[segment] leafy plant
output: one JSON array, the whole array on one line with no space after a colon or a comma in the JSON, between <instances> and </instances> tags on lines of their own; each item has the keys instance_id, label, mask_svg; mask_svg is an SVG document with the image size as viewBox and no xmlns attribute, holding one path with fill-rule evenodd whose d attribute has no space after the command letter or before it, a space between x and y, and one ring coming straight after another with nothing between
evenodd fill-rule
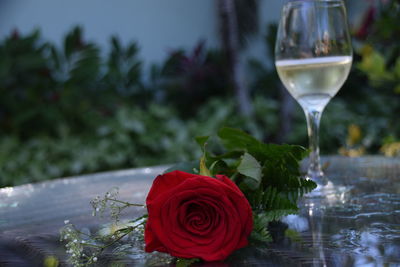
<instances>
[{"instance_id":1,"label":"leafy plant","mask_svg":"<svg viewBox=\"0 0 400 267\"><path fill-rule=\"evenodd\" d=\"M400 22L400 3L395 0L391 0L378 6L370 6L365 15L364 20L361 26L357 31L355 37L362 42L362 47L359 52L361 56L361 62L357 64L357 67L366 74L372 86L376 88L388 89L396 93L400 93L400 46L397 37L400 32L397 26Z\"/></svg>"},{"instance_id":2,"label":"leafy plant","mask_svg":"<svg viewBox=\"0 0 400 267\"><path fill-rule=\"evenodd\" d=\"M16 31L0 43L0 125L2 129L2 134L11 134L25 140L37 136L58 136L60 128L66 125L75 134L87 133L97 127L100 121L113 115L120 104L130 103L134 100L141 105L149 103L151 99L144 100L148 93L142 84L141 62L137 58L138 51L136 43L130 43L124 48L116 37L111 39L112 49L108 58L102 58L99 47L94 43L86 42L81 27L75 27L66 36L60 48L50 43L42 41L40 33L36 31L26 36L22 36Z\"/></svg>"},{"instance_id":3,"label":"leafy plant","mask_svg":"<svg viewBox=\"0 0 400 267\"><path fill-rule=\"evenodd\" d=\"M394 91L396 93L400 94L400 54L394 63L395 64L389 64L387 61L391 59L386 59L381 53L375 50L369 45L365 45L361 52L362 58L361 62L356 66L367 75L370 81L372 86L377 87L387 88Z\"/></svg>"},{"instance_id":4,"label":"leafy plant","mask_svg":"<svg viewBox=\"0 0 400 267\"><path fill-rule=\"evenodd\" d=\"M378 141L375 141L375 149L378 149L386 155L396 155L396 153L386 153L390 151L387 140L394 137L396 140L400 135L400 128L397 122L398 120L399 107L396 103L400 100L400 46L398 42L398 36L400 32L397 26L400 22L400 1L390 0L369 7L360 28L356 32L355 36L361 44L361 48L357 51L361 57L360 62L356 64L357 68L368 78L368 85L373 91L369 90L366 94L372 98L379 98L386 97L384 102L380 103L385 107L381 110L387 110L385 130L377 136Z\"/></svg>"},{"instance_id":5,"label":"leafy plant","mask_svg":"<svg viewBox=\"0 0 400 267\"><path fill-rule=\"evenodd\" d=\"M0 45L0 125L3 132L12 132L18 135L27 135L26 130L34 128L38 126L41 127L48 123L45 120L51 116L45 112L45 107L47 103L51 102L52 96L52 89L54 86L54 81L48 64L49 58L45 55L49 48L49 44L39 41L39 32L35 31L23 38L16 30L12 35L5 39Z\"/></svg>"}]
</instances>

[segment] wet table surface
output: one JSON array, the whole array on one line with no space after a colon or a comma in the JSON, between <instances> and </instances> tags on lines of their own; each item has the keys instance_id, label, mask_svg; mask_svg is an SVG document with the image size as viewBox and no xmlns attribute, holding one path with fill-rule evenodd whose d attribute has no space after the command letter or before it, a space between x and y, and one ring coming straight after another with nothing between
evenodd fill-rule
<instances>
[{"instance_id":1,"label":"wet table surface","mask_svg":"<svg viewBox=\"0 0 400 267\"><path fill-rule=\"evenodd\" d=\"M284 238L279 242L263 247L248 247L235 253L219 266L400 266L400 159L369 156L358 158L332 156L323 158L331 187L318 197L301 199L300 204L300 214L287 216L283 220L289 228L297 232L296 238ZM43 266L43 260L49 255L57 258L60 266L66 266L66 255L58 236L59 230L64 224L64 220L69 220L79 227L95 227L109 220L91 217L90 200L98 195L102 195L113 187L119 187L120 199L136 203L143 203L153 178L165 170L165 166L158 167L134 169L60 179L47 182L0 189L0 266ZM157 263L151 255L137 251L129 257L119 261L120 266L144 266ZM133 217L143 213L143 209L137 208L126 216ZM114 260L110 257L98 266L108 266Z\"/></svg>"}]
</instances>

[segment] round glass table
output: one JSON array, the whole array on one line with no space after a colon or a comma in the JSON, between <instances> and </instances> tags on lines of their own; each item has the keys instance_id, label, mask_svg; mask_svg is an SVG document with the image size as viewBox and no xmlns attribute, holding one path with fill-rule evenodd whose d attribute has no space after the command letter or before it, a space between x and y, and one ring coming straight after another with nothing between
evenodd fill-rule
<instances>
[{"instance_id":1,"label":"round glass table","mask_svg":"<svg viewBox=\"0 0 400 267\"><path fill-rule=\"evenodd\" d=\"M222 263L203 263L198 265L207 266L400 266L400 159L371 156L356 158L331 156L322 158L330 183L329 188L318 197L304 198L300 201L300 214L287 216L283 220L288 236L279 238L275 242L262 247L251 246L237 251ZM143 203L153 179L165 170L167 166L157 167L132 169L60 179L42 183L25 185L0 189L0 266L42 266L45 259L50 256L56 258L59 266L67 265L65 249L59 239L59 230L67 220L81 228L92 228L108 222L107 218L93 218L89 201L98 195L103 195L113 187L119 187L120 199L135 203ZM111 255L107 255L99 262L99 266L110 266L114 260L121 266L167 265L137 250L129 257L117 260ZM145 211L137 207L126 214L124 218L135 218Z\"/></svg>"}]
</instances>

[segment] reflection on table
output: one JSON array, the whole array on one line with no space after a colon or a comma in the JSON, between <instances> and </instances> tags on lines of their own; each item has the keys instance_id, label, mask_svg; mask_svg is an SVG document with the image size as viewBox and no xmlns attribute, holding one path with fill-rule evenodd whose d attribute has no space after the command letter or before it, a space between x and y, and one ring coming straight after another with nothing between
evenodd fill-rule
<instances>
[{"instance_id":1,"label":"reflection on table","mask_svg":"<svg viewBox=\"0 0 400 267\"><path fill-rule=\"evenodd\" d=\"M333 156L323 158L330 181L330 186L318 197L302 199L300 203L300 214L287 216L282 221L287 224L287 237L265 247L250 247L240 250L219 266L382 266L400 266L400 160L374 156L358 158L349 158ZM67 219L79 227L90 229L96 229L100 223L106 223L107 219L94 219L91 215L90 200L114 187L120 187L120 198L132 202L142 203L155 176L165 170L165 165L160 167L144 168L97 174L0 189L0 266L43 266L43 260L47 255L55 256L61 264L65 263L66 256L58 237L58 231ZM144 254L141 250L134 250L130 258L117 260L130 266L144 266L157 261L157 255ZM138 208L126 213L126 219L140 215L145 210ZM109 262L115 260L111 255L106 255L102 261Z\"/></svg>"}]
</instances>

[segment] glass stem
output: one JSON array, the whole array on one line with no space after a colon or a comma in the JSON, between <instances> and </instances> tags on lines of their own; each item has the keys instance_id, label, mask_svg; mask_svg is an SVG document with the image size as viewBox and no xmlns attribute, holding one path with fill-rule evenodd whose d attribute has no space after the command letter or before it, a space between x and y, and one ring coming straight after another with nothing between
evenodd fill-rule
<instances>
[{"instance_id":1,"label":"glass stem","mask_svg":"<svg viewBox=\"0 0 400 267\"><path fill-rule=\"evenodd\" d=\"M309 157L310 161L308 171L308 177L318 183L323 183L322 178L324 174L321 169L320 161L319 148L319 128L321 115L321 111L311 110L306 110L307 125L308 131L309 141L310 155Z\"/></svg>"}]
</instances>

